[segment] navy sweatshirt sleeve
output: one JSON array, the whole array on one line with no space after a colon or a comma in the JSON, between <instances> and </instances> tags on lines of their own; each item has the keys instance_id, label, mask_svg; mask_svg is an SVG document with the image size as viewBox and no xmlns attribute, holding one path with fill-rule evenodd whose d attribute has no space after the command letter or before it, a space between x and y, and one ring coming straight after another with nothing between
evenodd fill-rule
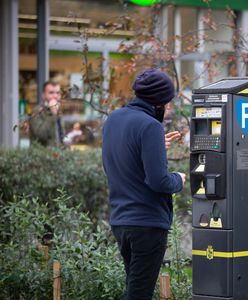
<instances>
[{"instance_id":1,"label":"navy sweatshirt sleeve","mask_svg":"<svg viewBox=\"0 0 248 300\"><path fill-rule=\"evenodd\" d=\"M180 175L176 173L172 173L168 172L167 165L166 151L165 146L164 135L164 131L161 124L155 121L144 127L141 133L141 155L143 163L146 179L145 177L145 182L150 188L156 192L167 193L175 193L180 191L183 187L182 182Z\"/></svg>"}]
</instances>

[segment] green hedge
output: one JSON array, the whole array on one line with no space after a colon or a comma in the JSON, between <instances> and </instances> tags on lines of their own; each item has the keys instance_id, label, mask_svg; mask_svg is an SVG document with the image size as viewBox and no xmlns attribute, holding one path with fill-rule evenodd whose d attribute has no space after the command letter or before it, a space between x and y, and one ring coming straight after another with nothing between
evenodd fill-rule
<instances>
[{"instance_id":1,"label":"green hedge","mask_svg":"<svg viewBox=\"0 0 248 300\"><path fill-rule=\"evenodd\" d=\"M6 149L0 146L0 196L5 201L13 199L14 195L28 195L38 197L44 203L49 202L50 199L56 198L58 194L57 189L63 188L66 193L71 196L70 205L76 205L80 203L84 212L88 212L93 221L102 218L107 219L108 212L107 189L106 177L102 167L101 152L101 148L94 148L83 151L76 151L53 149L45 148L37 145L28 149ZM189 176L187 175L186 185L183 191L177 195L177 201L180 213L187 214L191 208L191 199L189 185ZM169 161L169 167L171 171L180 171L188 174L189 165L188 160L183 160L179 161ZM169 158L174 151L173 147L169 152Z\"/></svg>"},{"instance_id":2,"label":"green hedge","mask_svg":"<svg viewBox=\"0 0 248 300\"><path fill-rule=\"evenodd\" d=\"M107 225L99 221L107 211L107 186L101 160L101 149L91 149L84 152L44 148L38 146L27 149L10 149L0 148L0 290L0 299L15 300L20 296L24 299L52 299L52 261L57 258L62 264L62 293L63 299L91 300L96 299L116 300L121 299L124 287L124 271L117 247ZM44 242L46 235L52 235L49 259L47 263L39 250L39 245ZM180 162L171 163L172 170L181 170ZM187 195L181 198L185 203ZM159 298L157 289L155 299ZM188 167L184 160L184 168ZM176 200L181 199L179 194Z\"/></svg>"},{"instance_id":3,"label":"green hedge","mask_svg":"<svg viewBox=\"0 0 248 300\"><path fill-rule=\"evenodd\" d=\"M169 170L172 172L182 172L186 174L186 181L183 190L179 193L176 194L177 202L177 212L181 215L186 215L191 214L192 206L192 200L190 190L190 184L189 165L189 161L190 160L186 159L185 160L177 161L170 160L169 163Z\"/></svg>"},{"instance_id":4,"label":"green hedge","mask_svg":"<svg viewBox=\"0 0 248 300\"><path fill-rule=\"evenodd\" d=\"M26 149L7 149L0 147L0 195L5 202L9 200L13 199L14 195L27 195L39 198L42 202L52 206L51 199L56 198L58 194L57 189L62 189L71 197L70 202L70 206L74 205L81 204L83 211L88 212L93 219L98 218L102 210L107 211L107 191L106 178L102 167L101 156L101 149L93 149L82 151L76 151L52 149L37 146Z\"/></svg>"},{"instance_id":5,"label":"green hedge","mask_svg":"<svg viewBox=\"0 0 248 300\"><path fill-rule=\"evenodd\" d=\"M40 300L51 300L53 292L52 288L53 282L52 265L55 259L61 263L62 300L90 300L94 299L111 300L121 300L125 286L125 275L123 263L120 257L117 245L110 231L109 225L103 221L96 226L92 223L87 214L83 213L80 205L73 207L69 207L71 200L63 191L58 191L59 197L50 200L54 210L49 209L47 204L41 202L38 198L24 197L15 197L12 201L5 203L0 202L0 299L7 300L14 300L18 299L29 300L33 299ZM171 254L169 258L171 262L169 270L171 277L171 300L191 300L191 283L185 271L187 264L180 243L183 234L178 220L175 215L173 226L168 245ZM49 246L49 255L47 260L39 247L45 244ZM159 287L157 284L154 300L159 300Z\"/></svg>"},{"instance_id":6,"label":"green hedge","mask_svg":"<svg viewBox=\"0 0 248 300\"><path fill-rule=\"evenodd\" d=\"M58 260L61 264L62 300L90 300L94 299L113 300L118 300L122 298L125 280L124 267L120 258L118 248L106 223L102 222L95 226L86 214L82 213L81 206L71 207L67 206L72 200L61 190L58 197L50 200L53 205L53 211L49 210L46 204L41 202L38 198L31 198L27 197L20 199L15 198L10 202L4 204L0 202L0 299L13 300L19 299L28 300L34 299L39 300L51 300L53 292L52 288L53 282L52 265L54 260ZM47 261L39 247L45 241L49 247L49 257Z\"/></svg>"}]
</instances>

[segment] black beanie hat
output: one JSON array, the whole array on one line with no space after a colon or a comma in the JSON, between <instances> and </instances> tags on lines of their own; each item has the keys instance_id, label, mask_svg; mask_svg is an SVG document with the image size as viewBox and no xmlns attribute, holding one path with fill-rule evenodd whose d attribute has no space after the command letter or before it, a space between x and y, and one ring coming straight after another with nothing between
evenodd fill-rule
<instances>
[{"instance_id":1,"label":"black beanie hat","mask_svg":"<svg viewBox=\"0 0 248 300\"><path fill-rule=\"evenodd\" d=\"M163 105L171 101L175 94L174 86L172 81L169 76L165 73L158 69L154 68L153 69L149 69L145 71L138 75L132 87L135 92L135 95L139 98L155 106L159 105Z\"/></svg>"}]
</instances>

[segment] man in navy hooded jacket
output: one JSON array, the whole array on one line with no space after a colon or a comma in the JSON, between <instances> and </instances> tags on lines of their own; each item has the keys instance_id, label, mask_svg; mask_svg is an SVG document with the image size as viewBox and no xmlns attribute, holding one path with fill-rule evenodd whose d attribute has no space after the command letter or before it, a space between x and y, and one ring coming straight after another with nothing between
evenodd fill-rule
<instances>
[{"instance_id":1,"label":"man in navy hooded jacket","mask_svg":"<svg viewBox=\"0 0 248 300\"><path fill-rule=\"evenodd\" d=\"M110 223L124 261L126 276L126 291L124 299L129 300L151 300L165 251L168 231L172 221L172 199L171 194L181 191L185 180L185 174L176 172L171 174L167 168L167 162L163 128L162 124L164 113L164 106L174 98L174 86L167 74L157 69L149 69L137 76L133 86L136 97L126 106L112 112L105 123L103 130L103 144L102 151L104 168L108 179L109 191L109 198L111 210Z\"/></svg>"}]
</instances>

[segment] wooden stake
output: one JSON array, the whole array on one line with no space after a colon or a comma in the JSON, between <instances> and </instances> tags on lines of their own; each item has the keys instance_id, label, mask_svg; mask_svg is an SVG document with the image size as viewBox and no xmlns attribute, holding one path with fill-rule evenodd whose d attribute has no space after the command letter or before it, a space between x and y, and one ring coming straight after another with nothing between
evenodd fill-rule
<instances>
[{"instance_id":1,"label":"wooden stake","mask_svg":"<svg viewBox=\"0 0 248 300\"><path fill-rule=\"evenodd\" d=\"M165 273L162 273L160 276L159 281L160 279L160 300L170 300L170 279L169 274Z\"/></svg>"},{"instance_id":2,"label":"wooden stake","mask_svg":"<svg viewBox=\"0 0 248 300\"><path fill-rule=\"evenodd\" d=\"M61 266L59 261L54 261L53 264L53 300L61 300L61 279L60 272Z\"/></svg>"},{"instance_id":3,"label":"wooden stake","mask_svg":"<svg viewBox=\"0 0 248 300\"><path fill-rule=\"evenodd\" d=\"M38 250L39 248L39 250L42 254L43 258L42 256L43 260L42 258L41 268L44 270L46 270L48 266L49 253L49 249L48 246L44 245L39 245Z\"/></svg>"},{"instance_id":4,"label":"wooden stake","mask_svg":"<svg viewBox=\"0 0 248 300\"><path fill-rule=\"evenodd\" d=\"M47 245L39 245L39 250L41 251L45 261L48 261L49 253L48 255L49 251L48 252L49 249Z\"/></svg>"}]
</instances>

